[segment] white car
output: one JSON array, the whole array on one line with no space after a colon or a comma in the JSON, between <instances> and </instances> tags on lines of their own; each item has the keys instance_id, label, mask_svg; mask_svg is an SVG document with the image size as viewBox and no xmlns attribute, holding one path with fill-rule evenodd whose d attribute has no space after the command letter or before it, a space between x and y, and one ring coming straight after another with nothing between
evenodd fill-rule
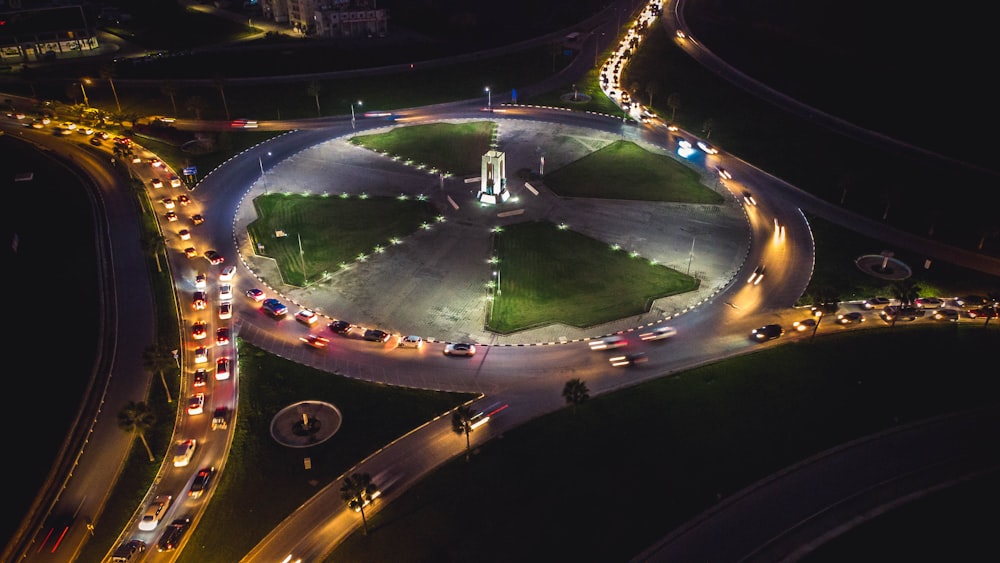
<instances>
[{"instance_id":1,"label":"white car","mask_svg":"<svg viewBox=\"0 0 1000 563\"><path fill-rule=\"evenodd\" d=\"M233 296L231 284L221 284L219 291L219 299L223 301L232 300Z\"/></svg>"},{"instance_id":2,"label":"white car","mask_svg":"<svg viewBox=\"0 0 1000 563\"><path fill-rule=\"evenodd\" d=\"M218 313L218 317L220 320L224 320L232 318L232 302L228 301L225 301L220 304Z\"/></svg>"},{"instance_id":3,"label":"white car","mask_svg":"<svg viewBox=\"0 0 1000 563\"><path fill-rule=\"evenodd\" d=\"M653 341L667 339L676 335L678 331L674 328L669 326L661 326L649 332L639 334L641 340L646 341Z\"/></svg>"},{"instance_id":4,"label":"white car","mask_svg":"<svg viewBox=\"0 0 1000 563\"><path fill-rule=\"evenodd\" d=\"M172 500L172 495L158 495L148 506L138 525L139 530L146 531L150 531L155 530L159 523L166 514Z\"/></svg>"},{"instance_id":5,"label":"white car","mask_svg":"<svg viewBox=\"0 0 1000 563\"><path fill-rule=\"evenodd\" d=\"M236 266L226 266L221 272L219 276L219 281L231 281L236 273Z\"/></svg>"},{"instance_id":6,"label":"white car","mask_svg":"<svg viewBox=\"0 0 1000 563\"><path fill-rule=\"evenodd\" d=\"M697 145L701 150L707 154L716 154L720 151L709 145L703 141L697 141Z\"/></svg>"},{"instance_id":7,"label":"white car","mask_svg":"<svg viewBox=\"0 0 1000 563\"><path fill-rule=\"evenodd\" d=\"M198 393L189 398L188 402L187 413L190 415L196 415L204 413L205 393Z\"/></svg>"},{"instance_id":8,"label":"white car","mask_svg":"<svg viewBox=\"0 0 1000 563\"><path fill-rule=\"evenodd\" d=\"M196 274L195 281L195 285L196 289L202 289L206 288L207 278L206 274L200 272Z\"/></svg>"},{"instance_id":9,"label":"white car","mask_svg":"<svg viewBox=\"0 0 1000 563\"><path fill-rule=\"evenodd\" d=\"M206 347L202 346L195 349L195 363L203 363L207 362L208 358L208 352Z\"/></svg>"},{"instance_id":10,"label":"white car","mask_svg":"<svg viewBox=\"0 0 1000 563\"><path fill-rule=\"evenodd\" d=\"M455 356L473 356L476 351L475 345L470 343L448 343L443 351L444 355Z\"/></svg>"},{"instance_id":11,"label":"white car","mask_svg":"<svg viewBox=\"0 0 1000 563\"><path fill-rule=\"evenodd\" d=\"M620 348L627 345L627 341L623 336L615 335L598 340L592 341L589 344L591 350L608 350Z\"/></svg>"},{"instance_id":12,"label":"white car","mask_svg":"<svg viewBox=\"0 0 1000 563\"><path fill-rule=\"evenodd\" d=\"M402 348L421 348L423 341L422 337L414 335L409 335L400 338L398 346Z\"/></svg>"},{"instance_id":13,"label":"white car","mask_svg":"<svg viewBox=\"0 0 1000 563\"><path fill-rule=\"evenodd\" d=\"M173 462L174 467L183 467L189 464L196 448L197 444L197 439L189 439L176 444Z\"/></svg>"},{"instance_id":14,"label":"white car","mask_svg":"<svg viewBox=\"0 0 1000 563\"><path fill-rule=\"evenodd\" d=\"M163 188L163 184L162 180L158 178L154 178L151 182L151 186L156 189Z\"/></svg>"},{"instance_id":15,"label":"white car","mask_svg":"<svg viewBox=\"0 0 1000 563\"><path fill-rule=\"evenodd\" d=\"M300 309L295 315L296 320L303 323L307 325L311 325L316 323L319 319L318 315L314 312L308 309Z\"/></svg>"}]
</instances>

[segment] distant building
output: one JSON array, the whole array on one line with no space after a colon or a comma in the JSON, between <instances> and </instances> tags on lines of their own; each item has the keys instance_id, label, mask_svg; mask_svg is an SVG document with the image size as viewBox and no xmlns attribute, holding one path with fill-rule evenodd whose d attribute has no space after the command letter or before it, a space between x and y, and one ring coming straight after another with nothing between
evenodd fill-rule
<instances>
[{"instance_id":1,"label":"distant building","mask_svg":"<svg viewBox=\"0 0 1000 563\"><path fill-rule=\"evenodd\" d=\"M0 61L7 64L37 61L89 54L99 48L93 25L81 5L63 6L47 2L8 1L0 4Z\"/></svg>"},{"instance_id":2,"label":"distant building","mask_svg":"<svg viewBox=\"0 0 1000 563\"><path fill-rule=\"evenodd\" d=\"M377 36L382 37L387 34L388 16L386 10L377 8L377 0L260 0L263 16L279 23L287 23L294 29L306 34L320 37L341 38Z\"/></svg>"}]
</instances>

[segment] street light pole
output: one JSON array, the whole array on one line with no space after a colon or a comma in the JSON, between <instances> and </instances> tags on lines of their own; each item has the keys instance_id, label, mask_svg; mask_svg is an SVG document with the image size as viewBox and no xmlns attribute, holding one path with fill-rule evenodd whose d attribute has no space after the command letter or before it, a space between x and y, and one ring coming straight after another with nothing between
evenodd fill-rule
<instances>
[{"instance_id":1,"label":"street light pole","mask_svg":"<svg viewBox=\"0 0 1000 563\"><path fill-rule=\"evenodd\" d=\"M485 92L487 93L488 97L488 111L492 112L491 101L491 91L490 87L485 87Z\"/></svg>"},{"instance_id":2,"label":"street light pole","mask_svg":"<svg viewBox=\"0 0 1000 563\"><path fill-rule=\"evenodd\" d=\"M355 109L354 108L355 103L353 101L351 104L351 119L352 129L356 129ZM359 106L363 104L360 100L356 102Z\"/></svg>"},{"instance_id":3,"label":"street light pole","mask_svg":"<svg viewBox=\"0 0 1000 563\"><path fill-rule=\"evenodd\" d=\"M84 83L87 79L82 79L79 83L81 90L85 107L89 107L89 101L84 87Z\"/></svg>"},{"instance_id":4,"label":"street light pole","mask_svg":"<svg viewBox=\"0 0 1000 563\"><path fill-rule=\"evenodd\" d=\"M261 155L258 155L258 159L260 168L261 176L261 181L263 185L264 189L264 194L267 196L268 192L266 180L266 176L263 168L262 159ZM271 156L271 152L267 152L267 156Z\"/></svg>"},{"instance_id":5,"label":"street light pole","mask_svg":"<svg viewBox=\"0 0 1000 563\"><path fill-rule=\"evenodd\" d=\"M693 259L693 254L696 238L697 237L693 237L692 242L691 248L689 254L689 261L687 271L687 275L690 275L691 264Z\"/></svg>"}]
</instances>

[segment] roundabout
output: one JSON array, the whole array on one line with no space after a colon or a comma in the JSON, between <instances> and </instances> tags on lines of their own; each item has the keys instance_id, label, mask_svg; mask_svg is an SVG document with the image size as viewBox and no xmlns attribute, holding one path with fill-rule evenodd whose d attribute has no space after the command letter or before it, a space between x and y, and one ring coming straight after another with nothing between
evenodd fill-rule
<instances>
[{"instance_id":1,"label":"roundabout","mask_svg":"<svg viewBox=\"0 0 1000 563\"><path fill-rule=\"evenodd\" d=\"M340 411L332 404L320 401L302 401L290 405L282 409L272 418L270 429L272 438L281 445L292 448L306 448L321 444L333 436L340 429L342 418Z\"/></svg>"}]
</instances>

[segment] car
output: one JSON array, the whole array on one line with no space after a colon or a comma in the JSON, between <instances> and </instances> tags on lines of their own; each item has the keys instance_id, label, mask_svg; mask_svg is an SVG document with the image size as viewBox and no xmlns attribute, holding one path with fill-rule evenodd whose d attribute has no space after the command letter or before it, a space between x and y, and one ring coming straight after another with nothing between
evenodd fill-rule
<instances>
[{"instance_id":1,"label":"car","mask_svg":"<svg viewBox=\"0 0 1000 563\"><path fill-rule=\"evenodd\" d=\"M84 135L93 135L94 131L92 128L88 127L78 127L77 130L78 133Z\"/></svg>"},{"instance_id":2,"label":"car","mask_svg":"<svg viewBox=\"0 0 1000 563\"><path fill-rule=\"evenodd\" d=\"M207 372L204 368L200 368L195 371L193 377L193 381L192 383L193 387L198 388L205 387L207 384L208 376Z\"/></svg>"},{"instance_id":3,"label":"car","mask_svg":"<svg viewBox=\"0 0 1000 563\"><path fill-rule=\"evenodd\" d=\"M208 352L207 348L203 346L200 346L195 349L195 363L203 363L207 362L208 358Z\"/></svg>"},{"instance_id":4,"label":"car","mask_svg":"<svg viewBox=\"0 0 1000 563\"><path fill-rule=\"evenodd\" d=\"M229 407L218 407L214 410L211 426L212 430L228 429Z\"/></svg>"},{"instance_id":5,"label":"car","mask_svg":"<svg viewBox=\"0 0 1000 563\"><path fill-rule=\"evenodd\" d=\"M236 273L236 266L227 266L220 272L219 277L219 281L231 281Z\"/></svg>"},{"instance_id":6,"label":"car","mask_svg":"<svg viewBox=\"0 0 1000 563\"><path fill-rule=\"evenodd\" d=\"M178 220L178 218L177 214L173 211L169 211L165 214L165 218L170 222L174 222Z\"/></svg>"},{"instance_id":7,"label":"car","mask_svg":"<svg viewBox=\"0 0 1000 563\"><path fill-rule=\"evenodd\" d=\"M172 501L172 495L158 495L151 501L139 522L138 529L144 531L154 531L166 513Z\"/></svg>"},{"instance_id":8,"label":"car","mask_svg":"<svg viewBox=\"0 0 1000 563\"><path fill-rule=\"evenodd\" d=\"M883 308L880 312L880 317L887 322L893 322L893 320L913 321L924 314L924 311L911 306L900 306L890 305Z\"/></svg>"},{"instance_id":9,"label":"car","mask_svg":"<svg viewBox=\"0 0 1000 563\"><path fill-rule=\"evenodd\" d=\"M192 325L192 338L198 340L204 339L207 334L207 323L203 321L195 321Z\"/></svg>"},{"instance_id":10,"label":"car","mask_svg":"<svg viewBox=\"0 0 1000 563\"><path fill-rule=\"evenodd\" d=\"M233 296L232 284L221 284L219 290L219 297L220 301L225 301L232 300Z\"/></svg>"},{"instance_id":11,"label":"car","mask_svg":"<svg viewBox=\"0 0 1000 563\"><path fill-rule=\"evenodd\" d=\"M68 128L63 128L58 130L59 134L65 136L71 135L72 134L72 130Z\"/></svg>"},{"instance_id":12,"label":"car","mask_svg":"<svg viewBox=\"0 0 1000 563\"><path fill-rule=\"evenodd\" d=\"M759 342L771 340L780 337L784 332L783 328L777 324L768 324L757 328L756 328L751 331L751 335L755 340Z\"/></svg>"},{"instance_id":13,"label":"car","mask_svg":"<svg viewBox=\"0 0 1000 563\"><path fill-rule=\"evenodd\" d=\"M72 131L76 129L77 125L72 122L66 121L61 124L61 128Z\"/></svg>"},{"instance_id":14,"label":"car","mask_svg":"<svg viewBox=\"0 0 1000 563\"><path fill-rule=\"evenodd\" d=\"M945 306L945 301L939 298L935 297L919 297L914 300L914 306L924 309L933 309Z\"/></svg>"},{"instance_id":15,"label":"car","mask_svg":"<svg viewBox=\"0 0 1000 563\"><path fill-rule=\"evenodd\" d=\"M988 304L988 298L978 295L968 295L961 297L957 297L953 300L956 306L964 308L977 308L982 307Z\"/></svg>"},{"instance_id":16,"label":"car","mask_svg":"<svg viewBox=\"0 0 1000 563\"><path fill-rule=\"evenodd\" d=\"M262 300L261 306L262 310L275 317L284 317L287 313L287 307L277 299L272 298Z\"/></svg>"},{"instance_id":17,"label":"car","mask_svg":"<svg viewBox=\"0 0 1000 563\"><path fill-rule=\"evenodd\" d=\"M456 343L447 343L443 351L443 354L449 356L473 356L476 352L475 344L462 342L458 342Z\"/></svg>"},{"instance_id":18,"label":"car","mask_svg":"<svg viewBox=\"0 0 1000 563\"><path fill-rule=\"evenodd\" d=\"M189 258L193 258L197 256L197 250L193 247L188 247L184 249L184 254Z\"/></svg>"},{"instance_id":19,"label":"car","mask_svg":"<svg viewBox=\"0 0 1000 563\"><path fill-rule=\"evenodd\" d=\"M717 166L715 169L719 177L727 180L731 180L732 176L730 172L728 172L725 168Z\"/></svg>"},{"instance_id":20,"label":"car","mask_svg":"<svg viewBox=\"0 0 1000 563\"><path fill-rule=\"evenodd\" d=\"M183 467L188 465L192 458L197 446L197 440L193 438L177 442L174 450L173 465L176 467Z\"/></svg>"},{"instance_id":21,"label":"car","mask_svg":"<svg viewBox=\"0 0 1000 563\"><path fill-rule=\"evenodd\" d=\"M91 137L89 141L90 144L96 146L101 146L103 145L103 141L98 137Z\"/></svg>"},{"instance_id":22,"label":"car","mask_svg":"<svg viewBox=\"0 0 1000 563\"><path fill-rule=\"evenodd\" d=\"M230 378L230 359L227 357L222 357L217 360L216 366L215 379L218 381L226 380Z\"/></svg>"},{"instance_id":23,"label":"car","mask_svg":"<svg viewBox=\"0 0 1000 563\"><path fill-rule=\"evenodd\" d=\"M627 341L623 336L617 335L606 337L599 340L590 341L589 344L591 350L608 350L615 349L627 346Z\"/></svg>"},{"instance_id":24,"label":"car","mask_svg":"<svg viewBox=\"0 0 1000 563\"><path fill-rule=\"evenodd\" d=\"M205 220L203 216L199 214L196 214L191 217L192 222L196 225L198 225L203 224Z\"/></svg>"},{"instance_id":25,"label":"car","mask_svg":"<svg viewBox=\"0 0 1000 563\"><path fill-rule=\"evenodd\" d=\"M229 300L224 302L220 303L218 311L218 317L220 320L224 320L232 318L232 304Z\"/></svg>"},{"instance_id":26,"label":"car","mask_svg":"<svg viewBox=\"0 0 1000 563\"><path fill-rule=\"evenodd\" d=\"M182 518L175 519L162 534L157 544L157 548L159 552L164 552L173 551L178 545L183 536L190 526L191 520L190 516Z\"/></svg>"},{"instance_id":27,"label":"car","mask_svg":"<svg viewBox=\"0 0 1000 563\"><path fill-rule=\"evenodd\" d=\"M209 260L211 264L216 265L220 264L224 262L224 257L217 252L213 250L209 250L205 252L205 257Z\"/></svg>"},{"instance_id":28,"label":"car","mask_svg":"<svg viewBox=\"0 0 1000 563\"><path fill-rule=\"evenodd\" d=\"M205 393L199 392L189 398L188 402L187 411L188 415L196 415L204 413Z\"/></svg>"},{"instance_id":29,"label":"car","mask_svg":"<svg viewBox=\"0 0 1000 563\"><path fill-rule=\"evenodd\" d=\"M138 155L134 153L130 155L130 159L131 163L136 164L141 163L142 161L141 157Z\"/></svg>"},{"instance_id":30,"label":"car","mask_svg":"<svg viewBox=\"0 0 1000 563\"><path fill-rule=\"evenodd\" d=\"M750 191L744 190L742 193L744 202L748 205L753 206L757 206L756 200Z\"/></svg>"},{"instance_id":31,"label":"car","mask_svg":"<svg viewBox=\"0 0 1000 563\"><path fill-rule=\"evenodd\" d=\"M178 176L174 174L170 174L168 177L168 182L172 188L178 188L182 186L181 180Z\"/></svg>"},{"instance_id":32,"label":"car","mask_svg":"<svg viewBox=\"0 0 1000 563\"><path fill-rule=\"evenodd\" d=\"M245 292L246 296L255 302L262 302L266 297L263 291L257 288L252 288Z\"/></svg>"},{"instance_id":33,"label":"car","mask_svg":"<svg viewBox=\"0 0 1000 563\"><path fill-rule=\"evenodd\" d=\"M381 342L383 343L389 340L391 336L388 332L378 329L366 329L363 335L363 339L367 341L377 342Z\"/></svg>"},{"instance_id":34,"label":"car","mask_svg":"<svg viewBox=\"0 0 1000 563\"><path fill-rule=\"evenodd\" d=\"M881 309L889 305L892 301L888 298L882 297L872 297L865 300L861 305L866 309Z\"/></svg>"},{"instance_id":35,"label":"car","mask_svg":"<svg viewBox=\"0 0 1000 563\"><path fill-rule=\"evenodd\" d=\"M30 125L32 128L39 129L43 129L45 124L40 121L35 120L37 121L33 121Z\"/></svg>"},{"instance_id":36,"label":"car","mask_svg":"<svg viewBox=\"0 0 1000 563\"><path fill-rule=\"evenodd\" d=\"M656 341L671 338L677 334L677 330L673 327L667 326L662 326L656 328L649 332L641 333L639 336L642 341Z\"/></svg>"},{"instance_id":37,"label":"car","mask_svg":"<svg viewBox=\"0 0 1000 563\"><path fill-rule=\"evenodd\" d=\"M840 324L852 324L864 322L866 320L864 314L860 312L853 312L838 314L836 322Z\"/></svg>"},{"instance_id":38,"label":"car","mask_svg":"<svg viewBox=\"0 0 1000 563\"><path fill-rule=\"evenodd\" d=\"M423 343L422 337L414 335L410 335L399 338L398 347L405 348L421 348Z\"/></svg>"},{"instance_id":39,"label":"car","mask_svg":"<svg viewBox=\"0 0 1000 563\"><path fill-rule=\"evenodd\" d=\"M954 322L957 322L960 316L960 312L956 309L946 308L940 308L933 313L932 318L936 320L942 320Z\"/></svg>"},{"instance_id":40,"label":"car","mask_svg":"<svg viewBox=\"0 0 1000 563\"><path fill-rule=\"evenodd\" d=\"M144 541L136 539L132 539L118 546L112 554L111 559L111 563L127 563L134 560L141 553L145 552L147 545Z\"/></svg>"},{"instance_id":41,"label":"car","mask_svg":"<svg viewBox=\"0 0 1000 563\"><path fill-rule=\"evenodd\" d=\"M162 168L163 166L163 161L158 158L151 158L149 161L150 165L155 168Z\"/></svg>"},{"instance_id":42,"label":"car","mask_svg":"<svg viewBox=\"0 0 1000 563\"><path fill-rule=\"evenodd\" d=\"M177 197L176 201L181 205L185 206L190 205L191 201L190 197L185 194L182 194Z\"/></svg>"},{"instance_id":43,"label":"car","mask_svg":"<svg viewBox=\"0 0 1000 563\"><path fill-rule=\"evenodd\" d=\"M328 328L334 333L346 336L351 330L355 325L345 320L336 320L328 324Z\"/></svg>"},{"instance_id":44,"label":"car","mask_svg":"<svg viewBox=\"0 0 1000 563\"><path fill-rule=\"evenodd\" d=\"M214 466L200 469L196 475L188 491L188 497L196 499L202 496L211 483L216 472L216 468Z\"/></svg>"},{"instance_id":45,"label":"car","mask_svg":"<svg viewBox=\"0 0 1000 563\"><path fill-rule=\"evenodd\" d=\"M258 122L254 120L251 120L244 118L233 120L231 125L235 128L258 128Z\"/></svg>"},{"instance_id":46,"label":"car","mask_svg":"<svg viewBox=\"0 0 1000 563\"><path fill-rule=\"evenodd\" d=\"M684 39L687 37L686 36L685 32L679 29L676 32L676 37L679 39Z\"/></svg>"},{"instance_id":47,"label":"car","mask_svg":"<svg viewBox=\"0 0 1000 563\"><path fill-rule=\"evenodd\" d=\"M756 267L751 274L747 281L748 284L759 285L764 277L766 266L762 264Z\"/></svg>"},{"instance_id":48,"label":"car","mask_svg":"<svg viewBox=\"0 0 1000 563\"><path fill-rule=\"evenodd\" d=\"M642 352L637 352L609 358L611 365L615 367L620 367L633 366L644 363L648 361L648 356Z\"/></svg>"},{"instance_id":49,"label":"car","mask_svg":"<svg viewBox=\"0 0 1000 563\"><path fill-rule=\"evenodd\" d=\"M696 144L701 150L707 154L718 154L719 151L707 143L703 141L697 141Z\"/></svg>"},{"instance_id":50,"label":"car","mask_svg":"<svg viewBox=\"0 0 1000 563\"><path fill-rule=\"evenodd\" d=\"M216 330L216 343L221 346L226 345L230 343L230 333L228 327L221 327Z\"/></svg>"},{"instance_id":51,"label":"car","mask_svg":"<svg viewBox=\"0 0 1000 563\"><path fill-rule=\"evenodd\" d=\"M207 274L200 272L195 275L195 287L198 289L204 289L207 284Z\"/></svg>"},{"instance_id":52,"label":"car","mask_svg":"<svg viewBox=\"0 0 1000 563\"><path fill-rule=\"evenodd\" d=\"M180 239L186 241L191 239L191 234L189 230L185 229L181 229L178 233Z\"/></svg>"},{"instance_id":53,"label":"car","mask_svg":"<svg viewBox=\"0 0 1000 563\"><path fill-rule=\"evenodd\" d=\"M330 341L329 339L318 335L312 334L307 335L299 338L299 340L310 346L314 348L321 349L326 348Z\"/></svg>"},{"instance_id":54,"label":"car","mask_svg":"<svg viewBox=\"0 0 1000 563\"><path fill-rule=\"evenodd\" d=\"M95 137L100 139L103 140L107 140L111 138L110 134L104 131L96 131L95 133Z\"/></svg>"},{"instance_id":55,"label":"car","mask_svg":"<svg viewBox=\"0 0 1000 563\"><path fill-rule=\"evenodd\" d=\"M193 293L192 305L193 309L198 310L204 310L207 306L207 297L204 291L197 291Z\"/></svg>"},{"instance_id":56,"label":"car","mask_svg":"<svg viewBox=\"0 0 1000 563\"><path fill-rule=\"evenodd\" d=\"M987 318L994 318L998 316L998 309L991 307L978 307L980 308L969 309L966 313L968 317L972 319Z\"/></svg>"},{"instance_id":57,"label":"car","mask_svg":"<svg viewBox=\"0 0 1000 563\"><path fill-rule=\"evenodd\" d=\"M48 125L51 123L51 119L47 116L43 116L37 121L39 121L44 125Z\"/></svg>"},{"instance_id":58,"label":"car","mask_svg":"<svg viewBox=\"0 0 1000 563\"><path fill-rule=\"evenodd\" d=\"M799 332L803 332L808 330L813 329L818 325L817 321L813 318L807 318L802 320L793 322L792 326L795 330Z\"/></svg>"},{"instance_id":59,"label":"car","mask_svg":"<svg viewBox=\"0 0 1000 563\"><path fill-rule=\"evenodd\" d=\"M316 323L319 319L318 315L314 312L308 309L300 309L295 315L296 320L303 323L307 325L311 325Z\"/></svg>"}]
</instances>

